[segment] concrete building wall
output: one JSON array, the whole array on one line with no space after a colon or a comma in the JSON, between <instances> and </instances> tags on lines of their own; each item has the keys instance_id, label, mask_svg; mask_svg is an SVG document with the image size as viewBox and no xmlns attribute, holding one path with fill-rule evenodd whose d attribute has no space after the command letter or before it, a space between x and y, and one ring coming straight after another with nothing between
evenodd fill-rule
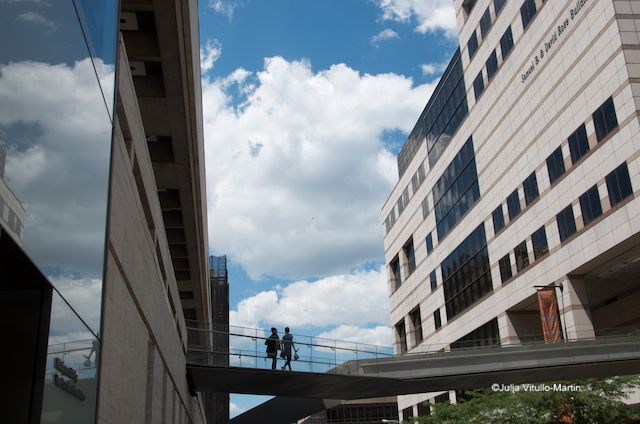
<instances>
[{"instance_id":1,"label":"concrete building wall","mask_svg":"<svg viewBox=\"0 0 640 424\"><path fill-rule=\"evenodd\" d=\"M425 182L415 192L410 188L411 200L385 237L385 259L388 265L398 254L401 264L402 284L396 291L390 277L391 323L403 322L410 329L408 313L419 305L423 322L424 341L415 347L409 334L409 348L418 351L439 349L464 336L493 318L497 318L501 340L520 340L540 332L534 286L562 283L565 290L558 294L563 323L571 338L583 337L599 329L638 323L638 312L625 300L637 296L637 287L624 288L617 280L614 291L631 291L614 304L604 305L604 294L568 275L585 273L589 263L614 259L623 244L638 245L630 237L640 233L640 132L637 78L639 72L637 2L607 0L584 3L578 10L575 1L536 1L537 13L525 31L520 14L521 0L509 0L496 17L493 0L478 0L469 15L463 10L461 0L455 0L469 112L438 161L430 169L424 142L382 209L383 221L395 205L421 163L427 171ZM486 234L493 290L447 323L440 264L477 226L484 223ZM481 198L443 240L438 241L431 189L470 135L473 140ZM605 177L623 162L627 163L633 194L612 208ZM592 115L609 97L613 99L619 127L598 143ZM579 197L595 184L603 214L585 227ZM584 122L590 151L573 165L567 138ZM561 242L555 216L570 204L575 218L576 234ZM559 146L561 150L566 173L551 184L545 159ZM545 228L549 253L536 260L533 253L532 235L540 226ZM534 171L540 197L525 205L523 182ZM411 237L414 242L417 269L409 276L402 248ZM529 266L517 273L513 248L524 241L527 247ZM507 215L507 198L516 189L522 210L511 222ZM515 45L506 58L501 57L500 39L510 25ZM506 225L496 235L491 214L500 204L503 208ZM498 261L509 254L513 277L502 283ZM494 24L483 39L480 34L479 19L488 7ZM486 61L495 48L499 69L490 81L487 76ZM399 410L428 398L432 395L399 397ZM476 31L479 42L478 50L470 61L467 44L472 31ZM473 83L481 71L485 89L476 100ZM439 287L431 292L428 274L435 270ZM443 327L435 330L433 314L439 308ZM431 232L435 249L427 254L425 239ZM605 312L617 307L624 310L619 320ZM431 211L424 219L422 211L422 202L426 197Z\"/></svg>"},{"instance_id":2,"label":"concrete building wall","mask_svg":"<svg viewBox=\"0 0 640 424\"><path fill-rule=\"evenodd\" d=\"M186 329L160 207L155 180L124 45L121 38L119 45L119 78L116 126L113 145L106 269L104 289L103 325L98 416L98 423L144 422L149 423L205 423L201 399L190 394L186 376Z\"/></svg>"}]
</instances>

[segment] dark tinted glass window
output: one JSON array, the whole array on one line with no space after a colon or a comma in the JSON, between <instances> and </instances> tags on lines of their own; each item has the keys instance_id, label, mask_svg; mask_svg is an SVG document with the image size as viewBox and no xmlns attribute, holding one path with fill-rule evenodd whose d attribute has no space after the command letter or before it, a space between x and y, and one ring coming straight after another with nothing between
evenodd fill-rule
<instances>
[{"instance_id":1,"label":"dark tinted glass window","mask_svg":"<svg viewBox=\"0 0 640 424\"><path fill-rule=\"evenodd\" d=\"M521 209L518 191L516 188L508 197L507 200L508 213L510 221L514 219L521 211Z\"/></svg>"},{"instance_id":2,"label":"dark tinted glass window","mask_svg":"<svg viewBox=\"0 0 640 424\"><path fill-rule=\"evenodd\" d=\"M504 216L502 208L502 205L499 205L492 213L492 217L494 228L494 233L498 233L505 225Z\"/></svg>"},{"instance_id":3,"label":"dark tinted glass window","mask_svg":"<svg viewBox=\"0 0 640 424\"><path fill-rule=\"evenodd\" d=\"M493 0L496 17L499 13L500 13L504 6L506 2L506 0Z\"/></svg>"},{"instance_id":4,"label":"dark tinted glass window","mask_svg":"<svg viewBox=\"0 0 640 424\"><path fill-rule=\"evenodd\" d=\"M435 310L433 314L434 320L435 329L437 330L437 329L441 328L442 325L440 311L438 308L437 310Z\"/></svg>"},{"instance_id":5,"label":"dark tinted glass window","mask_svg":"<svg viewBox=\"0 0 640 424\"><path fill-rule=\"evenodd\" d=\"M535 171L528 177L527 177L523 183L524 192L525 196L525 202L527 206L534 200L539 197L538 185L536 176Z\"/></svg>"},{"instance_id":6,"label":"dark tinted glass window","mask_svg":"<svg viewBox=\"0 0 640 424\"><path fill-rule=\"evenodd\" d=\"M487 7L486 11L485 11L480 20L480 27L483 40L484 39L489 31L492 25L491 16L489 8Z\"/></svg>"},{"instance_id":7,"label":"dark tinted glass window","mask_svg":"<svg viewBox=\"0 0 640 424\"><path fill-rule=\"evenodd\" d=\"M470 137L432 188L438 240L442 240L448 233L460 220L463 216L476 202L480 195L472 140Z\"/></svg>"},{"instance_id":8,"label":"dark tinted glass window","mask_svg":"<svg viewBox=\"0 0 640 424\"><path fill-rule=\"evenodd\" d=\"M436 272L435 270L431 272L429 278L430 279L430 283L431 291L434 291L437 287L437 279Z\"/></svg>"},{"instance_id":9,"label":"dark tinted glass window","mask_svg":"<svg viewBox=\"0 0 640 424\"><path fill-rule=\"evenodd\" d=\"M395 325L396 332L397 352L404 353L408 351L406 333L404 319Z\"/></svg>"},{"instance_id":10,"label":"dark tinted glass window","mask_svg":"<svg viewBox=\"0 0 640 424\"><path fill-rule=\"evenodd\" d=\"M523 242L516 246L514 250L516 265L517 272L519 272L525 268L529 265L528 251L527 250L526 241Z\"/></svg>"},{"instance_id":11,"label":"dark tinted glass window","mask_svg":"<svg viewBox=\"0 0 640 424\"><path fill-rule=\"evenodd\" d=\"M475 347L491 346L500 345L500 338L497 319L495 318L488 322L451 344L451 349L455 349Z\"/></svg>"},{"instance_id":12,"label":"dark tinted glass window","mask_svg":"<svg viewBox=\"0 0 640 424\"><path fill-rule=\"evenodd\" d=\"M448 320L461 313L472 305L487 293L492 292L492 285L488 253L486 245L486 237L483 224L480 224L441 264L446 311Z\"/></svg>"},{"instance_id":13,"label":"dark tinted glass window","mask_svg":"<svg viewBox=\"0 0 640 424\"><path fill-rule=\"evenodd\" d=\"M476 100L480 97L485 88L484 83L483 74L482 70L481 70L473 82L474 92Z\"/></svg>"},{"instance_id":14,"label":"dark tinted glass window","mask_svg":"<svg viewBox=\"0 0 640 424\"><path fill-rule=\"evenodd\" d=\"M403 248L405 255L407 259L408 267L408 272L410 276L416 268L415 253L415 251L413 241L411 238Z\"/></svg>"},{"instance_id":15,"label":"dark tinted glass window","mask_svg":"<svg viewBox=\"0 0 640 424\"><path fill-rule=\"evenodd\" d=\"M536 9L535 0L525 0L520 9L523 27L525 30L535 15L537 11Z\"/></svg>"},{"instance_id":16,"label":"dark tinted glass window","mask_svg":"<svg viewBox=\"0 0 640 424\"><path fill-rule=\"evenodd\" d=\"M633 191L626 162L625 162L605 177L611 206L614 206L630 195L631 195Z\"/></svg>"},{"instance_id":17,"label":"dark tinted glass window","mask_svg":"<svg viewBox=\"0 0 640 424\"><path fill-rule=\"evenodd\" d=\"M512 277L512 272L510 258L509 253L499 260L499 262L500 274L502 283L506 282L508 280Z\"/></svg>"},{"instance_id":18,"label":"dark tinted glass window","mask_svg":"<svg viewBox=\"0 0 640 424\"><path fill-rule=\"evenodd\" d=\"M565 170L564 161L562 153L561 147L558 147L546 160L550 183L553 184L558 178L564 174Z\"/></svg>"},{"instance_id":19,"label":"dark tinted glass window","mask_svg":"<svg viewBox=\"0 0 640 424\"><path fill-rule=\"evenodd\" d=\"M400 287L402 282L401 279L399 258L397 256L390 264L391 276L393 284L396 289Z\"/></svg>"},{"instance_id":20,"label":"dark tinted glass window","mask_svg":"<svg viewBox=\"0 0 640 424\"><path fill-rule=\"evenodd\" d=\"M474 31L470 37L467 45L468 49L469 55L470 60L474 57L478 49L478 42L476 32Z\"/></svg>"},{"instance_id":21,"label":"dark tinted glass window","mask_svg":"<svg viewBox=\"0 0 640 424\"><path fill-rule=\"evenodd\" d=\"M602 209L599 195L597 185L595 185L592 187L579 198L583 222L585 226L592 222L593 220L602 215Z\"/></svg>"},{"instance_id":22,"label":"dark tinted glass window","mask_svg":"<svg viewBox=\"0 0 640 424\"><path fill-rule=\"evenodd\" d=\"M491 80L497 71L498 67L497 56L495 49L491 54L486 62L487 75L489 80Z\"/></svg>"},{"instance_id":23,"label":"dark tinted glass window","mask_svg":"<svg viewBox=\"0 0 640 424\"><path fill-rule=\"evenodd\" d=\"M426 246L427 252L428 254L432 252L433 248L432 234L430 233L429 233L426 238Z\"/></svg>"},{"instance_id":24,"label":"dark tinted glass window","mask_svg":"<svg viewBox=\"0 0 640 424\"><path fill-rule=\"evenodd\" d=\"M610 132L617 128L618 124L615 108L612 97L608 98L592 115L596 132L598 142L605 138Z\"/></svg>"},{"instance_id":25,"label":"dark tinted glass window","mask_svg":"<svg viewBox=\"0 0 640 424\"><path fill-rule=\"evenodd\" d=\"M557 223L561 242L565 241L568 238L572 235L576 233L576 225L572 207L573 206L569 205L558 214L556 215L556 219Z\"/></svg>"},{"instance_id":26,"label":"dark tinted glass window","mask_svg":"<svg viewBox=\"0 0 640 424\"><path fill-rule=\"evenodd\" d=\"M512 33L510 25L501 38L500 43L503 62L507 56L508 56L514 45Z\"/></svg>"},{"instance_id":27,"label":"dark tinted glass window","mask_svg":"<svg viewBox=\"0 0 640 424\"><path fill-rule=\"evenodd\" d=\"M419 306L410 313L410 318L413 328L414 341L415 345L419 344L423 340L421 316Z\"/></svg>"},{"instance_id":28,"label":"dark tinted glass window","mask_svg":"<svg viewBox=\"0 0 640 424\"><path fill-rule=\"evenodd\" d=\"M585 125L583 123L577 130L568 137L569 146L572 162L574 164L589 151L589 146L586 131Z\"/></svg>"},{"instance_id":29,"label":"dark tinted glass window","mask_svg":"<svg viewBox=\"0 0 640 424\"><path fill-rule=\"evenodd\" d=\"M548 252L548 246L545 228L546 227L542 226L532 234L532 240L534 255L534 257L536 260Z\"/></svg>"},{"instance_id":30,"label":"dark tinted glass window","mask_svg":"<svg viewBox=\"0 0 640 424\"><path fill-rule=\"evenodd\" d=\"M431 167L435 164L453 136L466 117L468 110L466 95L466 88L459 47L455 52L451 60L422 113L397 157L399 175L402 176L413 159L426 137L429 163Z\"/></svg>"},{"instance_id":31,"label":"dark tinted glass window","mask_svg":"<svg viewBox=\"0 0 640 424\"><path fill-rule=\"evenodd\" d=\"M428 199L429 198L425 197L421 205L422 206L423 220L424 218L425 220L429 213Z\"/></svg>"}]
</instances>

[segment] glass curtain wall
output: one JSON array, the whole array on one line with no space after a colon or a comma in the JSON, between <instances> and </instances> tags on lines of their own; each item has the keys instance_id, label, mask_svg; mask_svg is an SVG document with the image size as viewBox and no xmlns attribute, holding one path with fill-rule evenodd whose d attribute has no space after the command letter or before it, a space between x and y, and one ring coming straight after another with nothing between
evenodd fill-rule
<instances>
[{"instance_id":1,"label":"glass curtain wall","mask_svg":"<svg viewBox=\"0 0 640 424\"><path fill-rule=\"evenodd\" d=\"M98 356L107 207L114 99L118 2L114 0L60 0L56 1L0 1L0 35L3 42L0 46L0 149L5 157L0 178L0 195L3 207L0 223L38 267L55 289L53 301L42 416L42 423L85 423L94 421L96 366Z\"/></svg>"}]
</instances>

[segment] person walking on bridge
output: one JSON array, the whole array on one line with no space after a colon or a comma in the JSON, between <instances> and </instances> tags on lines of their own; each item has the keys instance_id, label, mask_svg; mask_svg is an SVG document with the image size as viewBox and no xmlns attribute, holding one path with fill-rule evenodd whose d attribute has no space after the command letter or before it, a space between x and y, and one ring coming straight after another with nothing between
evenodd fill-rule
<instances>
[{"instance_id":1,"label":"person walking on bridge","mask_svg":"<svg viewBox=\"0 0 640 424\"><path fill-rule=\"evenodd\" d=\"M272 365L271 369L276 369L277 357L277 352L280 348L280 342L279 337L277 333L277 329L273 327L271 329L271 334L265 341L267 357L272 358Z\"/></svg>"},{"instance_id":2,"label":"person walking on bridge","mask_svg":"<svg viewBox=\"0 0 640 424\"><path fill-rule=\"evenodd\" d=\"M282 339L282 355L286 360L285 364L280 368L284 371L288 365L290 371L292 370L291 365L292 353L292 349L296 350L293 341L293 337L290 333L289 327L285 327L285 334Z\"/></svg>"}]
</instances>

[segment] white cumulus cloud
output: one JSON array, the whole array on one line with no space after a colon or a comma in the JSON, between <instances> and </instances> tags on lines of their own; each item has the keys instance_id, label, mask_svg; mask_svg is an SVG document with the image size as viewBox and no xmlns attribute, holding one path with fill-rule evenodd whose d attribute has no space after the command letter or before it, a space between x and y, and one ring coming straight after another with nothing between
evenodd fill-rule
<instances>
[{"instance_id":1,"label":"white cumulus cloud","mask_svg":"<svg viewBox=\"0 0 640 424\"><path fill-rule=\"evenodd\" d=\"M388 28L381 31L377 34L372 37L371 40L372 44L376 46L380 44L380 42L387 40L400 38L397 32L391 29Z\"/></svg>"},{"instance_id":2,"label":"white cumulus cloud","mask_svg":"<svg viewBox=\"0 0 640 424\"><path fill-rule=\"evenodd\" d=\"M17 16L16 20L33 24L41 26L48 29L49 31L53 31L57 29L57 25L52 21L48 19L43 15L37 12L29 11L21 14Z\"/></svg>"},{"instance_id":3,"label":"white cumulus cloud","mask_svg":"<svg viewBox=\"0 0 640 424\"><path fill-rule=\"evenodd\" d=\"M265 328L273 325L282 327L289 326L294 334L296 327L314 326L318 327L348 325L388 325L389 320L386 275L386 269L382 266L375 270L361 270L353 273L333 276L311 282L304 280L294 282L286 286L258 293L239 302L235 310L230 311L230 324L234 325L253 328ZM355 336L363 336L360 341L371 340L379 336L380 340L384 340L383 330L377 329L374 333L360 332ZM353 336L346 339L352 340Z\"/></svg>"},{"instance_id":4,"label":"white cumulus cloud","mask_svg":"<svg viewBox=\"0 0 640 424\"><path fill-rule=\"evenodd\" d=\"M244 5L244 0L209 0L209 7L218 13L222 14L226 16L231 20L236 9Z\"/></svg>"},{"instance_id":5,"label":"white cumulus cloud","mask_svg":"<svg viewBox=\"0 0 640 424\"><path fill-rule=\"evenodd\" d=\"M342 63L314 73L307 61L288 61L280 57L266 59L263 70L252 76L245 70L238 70L225 79L203 81L203 96L209 232L215 254L227 254L255 279L267 275L291 278L321 277L350 271L357 264L378 260L382 257L382 232L379 217L380 208L397 179L396 157L384 147L383 133L390 130L410 131L434 88L434 84L414 85L410 78L394 74L364 75ZM234 104L230 89L231 84L245 94L240 104Z\"/></svg>"},{"instance_id":6,"label":"white cumulus cloud","mask_svg":"<svg viewBox=\"0 0 640 424\"><path fill-rule=\"evenodd\" d=\"M393 342L393 336L391 327L382 325L369 328L355 325L340 325L340 326L322 333L318 335L319 338L323 338L337 340L341 340L379 346L392 346Z\"/></svg>"},{"instance_id":7,"label":"white cumulus cloud","mask_svg":"<svg viewBox=\"0 0 640 424\"><path fill-rule=\"evenodd\" d=\"M383 19L404 22L410 22L414 20L417 22L416 31L423 33L439 31L443 31L448 37L455 37L457 28L454 6L453 0L377 0L377 4L381 9L383 13Z\"/></svg>"},{"instance_id":8,"label":"white cumulus cloud","mask_svg":"<svg viewBox=\"0 0 640 424\"><path fill-rule=\"evenodd\" d=\"M222 46L220 42L216 39L212 40L207 40L205 44L200 49L200 53L201 71L203 74L207 72L213 68L215 63L220 57L222 53Z\"/></svg>"},{"instance_id":9,"label":"white cumulus cloud","mask_svg":"<svg viewBox=\"0 0 640 424\"><path fill-rule=\"evenodd\" d=\"M421 67L421 72L422 70L423 75L431 75L438 74L444 71L449 63L443 62L445 63L432 63L422 64Z\"/></svg>"}]
</instances>

